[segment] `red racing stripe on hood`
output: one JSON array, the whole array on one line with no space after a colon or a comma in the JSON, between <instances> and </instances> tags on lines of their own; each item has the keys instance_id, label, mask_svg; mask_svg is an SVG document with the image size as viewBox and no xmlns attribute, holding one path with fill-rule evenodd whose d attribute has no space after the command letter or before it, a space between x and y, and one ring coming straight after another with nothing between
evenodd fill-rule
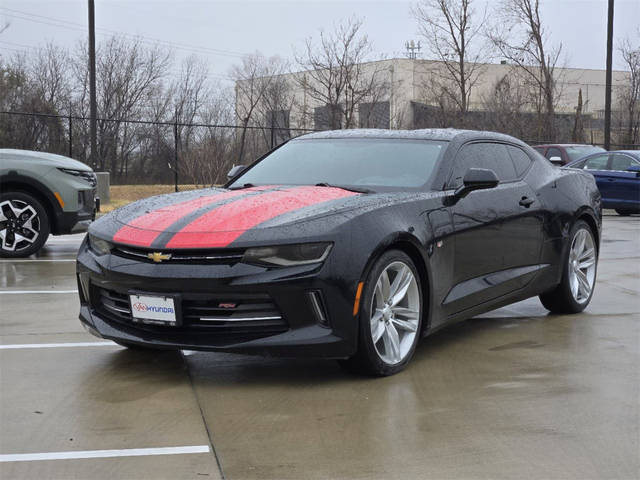
<instances>
[{"instance_id":1,"label":"red racing stripe on hood","mask_svg":"<svg viewBox=\"0 0 640 480\"><path fill-rule=\"evenodd\" d=\"M325 187L302 186L283 190L269 192L245 198L217 207L189 224L173 236L166 246L168 248L217 248L226 247L248 230L264 222L291 211L328 201L358 195L358 193L337 188Z\"/></svg>"},{"instance_id":2,"label":"red racing stripe on hood","mask_svg":"<svg viewBox=\"0 0 640 480\"><path fill-rule=\"evenodd\" d=\"M206 195L186 201L164 206L156 210L151 211L131 221L117 231L113 238L113 242L146 247L150 247L152 243L161 233L183 217L199 209L211 204L244 195L250 192L274 187L265 186L239 190L228 191L211 195Z\"/></svg>"}]
</instances>

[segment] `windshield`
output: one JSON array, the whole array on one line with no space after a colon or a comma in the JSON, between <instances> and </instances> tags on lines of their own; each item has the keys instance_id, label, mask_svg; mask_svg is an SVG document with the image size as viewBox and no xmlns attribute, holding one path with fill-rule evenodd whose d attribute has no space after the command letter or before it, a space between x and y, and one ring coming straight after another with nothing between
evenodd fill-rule
<instances>
[{"instance_id":1,"label":"windshield","mask_svg":"<svg viewBox=\"0 0 640 480\"><path fill-rule=\"evenodd\" d=\"M588 155L599 152L603 152L606 150L600 147L594 146L574 146L565 148L568 156L569 156L570 161L573 161Z\"/></svg>"},{"instance_id":2,"label":"windshield","mask_svg":"<svg viewBox=\"0 0 640 480\"><path fill-rule=\"evenodd\" d=\"M447 142L439 141L399 139L346 138L342 139L325 139L293 140L279 148L263 159L235 181L229 188L237 188L246 184L259 185L306 185L327 184L335 186L350 186L382 191L391 190L417 189L425 184L433 172L442 154L446 148Z\"/></svg>"}]
</instances>

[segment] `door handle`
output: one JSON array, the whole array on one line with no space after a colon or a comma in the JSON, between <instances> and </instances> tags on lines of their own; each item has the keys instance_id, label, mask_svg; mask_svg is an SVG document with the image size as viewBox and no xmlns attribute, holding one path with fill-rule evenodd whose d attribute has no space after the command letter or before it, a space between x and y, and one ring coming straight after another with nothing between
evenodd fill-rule
<instances>
[{"instance_id":1,"label":"door handle","mask_svg":"<svg viewBox=\"0 0 640 480\"><path fill-rule=\"evenodd\" d=\"M523 196L519 202L519 205L523 207L528 208L533 204L535 200L533 199L531 199L525 196Z\"/></svg>"}]
</instances>

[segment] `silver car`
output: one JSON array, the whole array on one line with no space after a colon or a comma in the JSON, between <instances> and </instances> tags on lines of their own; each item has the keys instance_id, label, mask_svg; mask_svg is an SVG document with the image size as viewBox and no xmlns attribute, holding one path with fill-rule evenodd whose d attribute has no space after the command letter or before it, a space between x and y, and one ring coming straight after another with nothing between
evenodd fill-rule
<instances>
[{"instance_id":1,"label":"silver car","mask_svg":"<svg viewBox=\"0 0 640 480\"><path fill-rule=\"evenodd\" d=\"M85 231L94 218L98 203L95 197L97 177L90 167L80 162L61 155L33 151L10 149L0 149L0 257L25 257L37 252L44 244L50 234L61 235Z\"/></svg>"}]
</instances>

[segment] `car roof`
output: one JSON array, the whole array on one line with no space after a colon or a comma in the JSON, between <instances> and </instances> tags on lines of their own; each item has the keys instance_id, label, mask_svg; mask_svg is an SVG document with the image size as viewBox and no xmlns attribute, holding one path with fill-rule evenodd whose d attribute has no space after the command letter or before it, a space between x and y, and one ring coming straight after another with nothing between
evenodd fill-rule
<instances>
[{"instance_id":1,"label":"car roof","mask_svg":"<svg viewBox=\"0 0 640 480\"><path fill-rule=\"evenodd\" d=\"M575 146L582 147L599 147L598 145L570 143L566 143L562 144L550 144L534 145L533 148L539 148L558 147L577 147Z\"/></svg>"},{"instance_id":2,"label":"car roof","mask_svg":"<svg viewBox=\"0 0 640 480\"><path fill-rule=\"evenodd\" d=\"M468 140L475 139L486 139L501 140L513 142L522 143L521 141L513 137L503 134L494 132L456 129L450 128L436 128L432 129L401 130L379 129L355 129L333 130L310 133L297 137L295 140L321 139L360 138L374 138L387 139L391 138L404 139L413 139L434 140L451 141L460 137Z\"/></svg>"},{"instance_id":3,"label":"car roof","mask_svg":"<svg viewBox=\"0 0 640 480\"><path fill-rule=\"evenodd\" d=\"M611 153L623 153L628 154L635 157L640 158L640 151L636 150L615 150L610 152Z\"/></svg>"}]
</instances>

